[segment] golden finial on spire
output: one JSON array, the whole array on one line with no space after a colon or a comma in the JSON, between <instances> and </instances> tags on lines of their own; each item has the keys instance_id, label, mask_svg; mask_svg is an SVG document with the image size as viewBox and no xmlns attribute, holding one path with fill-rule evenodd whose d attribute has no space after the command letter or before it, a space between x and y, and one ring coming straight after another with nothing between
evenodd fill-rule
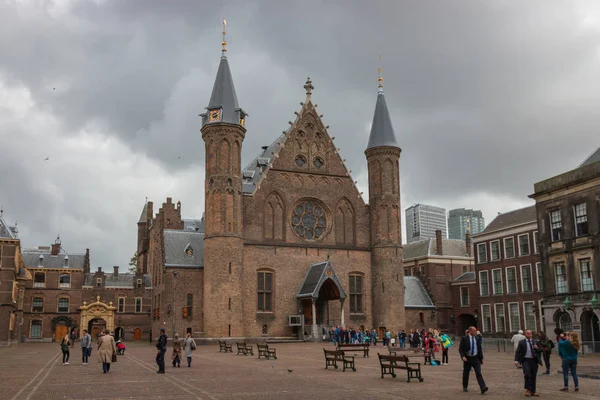
<instances>
[{"instance_id":1,"label":"golden finial on spire","mask_svg":"<svg viewBox=\"0 0 600 400\"><path fill-rule=\"evenodd\" d=\"M379 75L378 80L378 92L383 92L383 82L382 71L381 58L379 54L378 56L379 66L378 71Z\"/></svg>"},{"instance_id":2,"label":"golden finial on spire","mask_svg":"<svg viewBox=\"0 0 600 400\"><path fill-rule=\"evenodd\" d=\"M222 21L223 26L222 37L222 56L225 56L226 50L227 52L226 45L227 47L226 34L226 29L227 23L225 17L223 17L223 23Z\"/></svg>"}]
</instances>

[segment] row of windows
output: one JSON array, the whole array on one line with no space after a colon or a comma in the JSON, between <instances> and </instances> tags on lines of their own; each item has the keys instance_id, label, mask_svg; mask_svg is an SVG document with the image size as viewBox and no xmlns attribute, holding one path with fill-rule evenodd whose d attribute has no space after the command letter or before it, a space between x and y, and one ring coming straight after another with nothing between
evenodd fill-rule
<instances>
[{"instance_id":1,"label":"row of windows","mask_svg":"<svg viewBox=\"0 0 600 400\"><path fill-rule=\"evenodd\" d=\"M501 254L501 248L500 239L489 242L489 260L488 256L487 242L477 244L477 263L480 264L490 262L500 261L502 258L507 259L515 258L518 250L518 255L519 257L531 255L531 249L529 235L528 233L517 236L518 249L515 248L515 241L514 237L507 237L502 239L504 251ZM539 252L538 247L538 231L533 232L533 253L536 254Z\"/></svg>"},{"instance_id":2,"label":"row of windows","mask_svg":"<svg viewBox=\"0 0 600 400\"><path fill-rule=\"evenodd\" d=\"M577 260L579 268L579 278L580 276L579 288L582 292L593 291L595 287L591 262L592 261L588 258ZM567 277L567 269L564 262L554 263L554 268L556 291L557 294L561 294L569 292Z\"/></svg>"},{"instance_id":3,"label":"row of windows","mask_svg":"<svg viewBox=\"0 0 600 400\"><path fill-rule=\"evenodd\" d=\"M35 272L34 275L33 288L46 288L46 272ZM71 288L71 273L61 273L59 276L59 288Z\"/></svg>"},{"instance_id":4,"label":"row of windows","mask_svg":"<svg viewBox=\"0 0 600 400\"><path fill-rule=\"evenodd\" d=\"M521 321L520 314L521 308L517 302L511 302L507 304L508 308L506 316L504 303L490 304L485 304L481 305L481 322L482 332L516 332L522 329L525 330L529 329L535 331L537 330L536 325L535 301L522 302L522 310L524 318L524 326L521 326Z\"/></svg>"},{"instance_id":5,"label":"row of windows","mask_svg":"<svg viewBox=\"0 0 600 400\"><path fill-rule=\"evenodd\" d=\"M517 294L519 291L517 273L517 266L511 266L503 269L499 268L491 270L491 282L490 280L489 271L479 271L479 295L483 296L509 294ZM520 265L520 280L522 293L532 293L534 290L534 281L532 268L531 264ZM535 272L538 292L543 290L543 279L541 263L536 263L535 268Z\"/></svg>"},{"instance_id":6,"label":"row of windows","mask_svg":"<svg viewBox=\"0 0 600 400\"><path fill-rule=\"evenodd\" d=\"M572 207L573 219L575 236L577 237L584 236L589 234L589 230L587 212L587 207L586 203L580 203ZM552 210L549 214L551 237L552 241L558 241L564 239L562 215L561 214L561 210Z\"/></svg>"},{"instance_id":7,"label":"row of windows","mask_svg":"<svg viewBox=\"0 0 600 400\"><path fill-rule=\"evenodd\" d=\"M264 271L259 271L257 276L258 280L257 285L257 308L259 312L273 312L273 289L274 281L272 272ZM359 274L349 274L349 291L350 313L363 313L363 276ZM229 300L229 309L231 309L231 300Z\"/></svg>"},{"instance_id":8,"label":"row of windows","mask_svg":"<svg viewBox=\"0 0 600 400\"><path fill-rule=\"evenodd\" d=\"M44 298L40 297L33 297L32 300L31 312L38 313L44 313ZM65 313L69 312L69 298L63 297L58 299L57 312L61 313ZM117 312L121 313L125 312L125 297L118 297L118 303ZM142 313L142 297L135 297L135 313Z\"/></svg>"}]
</instances>

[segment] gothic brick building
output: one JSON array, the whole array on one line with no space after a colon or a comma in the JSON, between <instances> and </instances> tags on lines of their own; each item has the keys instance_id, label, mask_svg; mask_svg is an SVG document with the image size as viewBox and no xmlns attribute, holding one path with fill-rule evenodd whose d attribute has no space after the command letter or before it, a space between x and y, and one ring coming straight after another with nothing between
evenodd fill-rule
<instances>
[{"instance_id":1,"label":"gothic brick building","mask_svg":"<svg viewBox=\"0 0 600 400\"><path fill-rule=\"evenodd\" d=\"M147 242L138 246L140 262L154 278L153 311L153 332L157 335L159 327L166 327L168 334L191 332L198 337L235 337L286 336L305 333L319 337L322 327L343 324L359 327L395 330L405 328L400 209L399 160L401 150L397 143L386 104L381 76L370 136L365 152L369 177L369 204L365 203L320 117L312 98L313 86L309 78L304 86L306 96L294 122L243 169L241 163L241 150L247 131L246 123L247 113L239 106L228 61L224 49L206 112L202 116L201 134L205 144L205 219L184 221L181 216L181 204L168 199L153 217L151 203L145 204L139 224L140 233L146 231Z\"/></svg>"}]
</instances>

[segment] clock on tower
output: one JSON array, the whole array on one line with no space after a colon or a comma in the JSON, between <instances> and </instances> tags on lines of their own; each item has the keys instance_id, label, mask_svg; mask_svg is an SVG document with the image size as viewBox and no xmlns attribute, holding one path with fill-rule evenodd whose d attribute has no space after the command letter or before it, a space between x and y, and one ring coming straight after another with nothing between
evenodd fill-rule
<instances>
[{"instance_id":1,"label":"clock on tower","mask_svg":"<svg viewBox=\"0 0 600 400\"><path fill-rule=\"evenodd\" d=\"M221 120L221 111L220 109L218 110L213 110L209 112L209 122L217 122Z\"/></svg>"}]
</instances>

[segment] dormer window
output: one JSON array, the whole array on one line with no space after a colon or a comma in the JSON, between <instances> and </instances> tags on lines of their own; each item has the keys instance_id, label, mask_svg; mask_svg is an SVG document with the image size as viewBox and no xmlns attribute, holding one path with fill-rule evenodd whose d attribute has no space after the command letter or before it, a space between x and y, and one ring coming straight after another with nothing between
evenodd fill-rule
<instances>
[{"instance_id":1,"label":"dormer window","mask_svg":"<svg viewBox=\"0 0 600 400\"><path fill-rule=\"evenodd\" d=\"M68 267L69 265L69 258L67 254L64 259L64 262L63 267Z\"/></svg>"},{"instance_id":2,"label":"dormer window","mask_svg":"<svg viewBox=\"0 0 600 400\"><path fill-rule=\"evenodd\" d=\"M102 287L102 278L97 278L96 281L96 287L98 287L98 288Z\"/></svg>"},{"instance_id":3,"label":"dormer window","mask_svg":"<svg viewBox=\"0 0 600 400\"><path fill-rule=\"evenodd\" d=\"M43 262L44 258L43 254L40 254L39 258L38 259L38 266L41 267L43 266Z\"/></svg>"},{"instance_id":4,"label":"dormer window","mask_svg":"<svg viewBox=\"0 0 600 400\"><path fill-rule=\"evenodd\" d=\"M192 257L193 255L193 249L191 245L189 243L188 245L185 249L185 252L187 256Z\"/></svg>"},{"instance_id":5,"label":"dormer window","mask_svg":"<svg viewBox=\"0 0 600 400\"><path fill-rule=\"evenodd\" d=\"M137 279L136 283L137 287L137 288L141 288L142 286L142 279Z\"/></svg>"}]
</instances>

